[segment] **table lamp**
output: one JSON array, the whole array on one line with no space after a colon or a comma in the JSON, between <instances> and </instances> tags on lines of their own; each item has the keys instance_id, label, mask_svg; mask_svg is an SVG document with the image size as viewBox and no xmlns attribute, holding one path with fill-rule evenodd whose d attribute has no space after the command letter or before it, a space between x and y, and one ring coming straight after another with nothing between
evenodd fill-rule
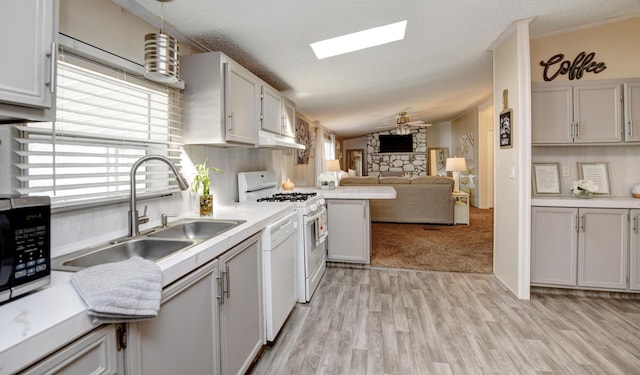
<instances>
[{"instance_id":1,"label":"table lamp","mask_svg":"<svg viewBox=\"0 0 640 375\"><path fill-rule=\"evenodd\" d=\"M333 160L326 160L326 170L327 172L331 172L335 177L334 182L336 188L338 184L338 176L337 172L341 171L340 162L340 161L335 159Z\"/></svg>"},{"instance_id":2,"label":"table lamp","mask_svg":"<svg viewBox=\"0 0 640 375\"><path fill-rule=\"evenodd\" d=\"M458 193L459 191L459 172L466 170L466 163L464 158L458 157L452 158L447 158L446 165L446 171L451 172L454 180L454 185L453 192Z\"/></svg>"}]
</instances>

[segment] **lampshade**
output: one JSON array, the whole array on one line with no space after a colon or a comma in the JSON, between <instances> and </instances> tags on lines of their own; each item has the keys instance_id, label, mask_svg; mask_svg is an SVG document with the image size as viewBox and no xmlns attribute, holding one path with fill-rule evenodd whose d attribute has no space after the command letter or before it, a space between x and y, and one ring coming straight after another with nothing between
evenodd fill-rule
<instances>
[{"instance_id":1,"label":"lampshade","mask_svg":"<svg viewBox=\"0 0 640 375\"><path fill-rule=\"evenodd\" d=\"M337 172L341 170L340 164L339 160L326 160L326 168L327 172Z\"/></svg>"},{"instance_id":2,"label":"lampshade","mask_svg":"<svg viewBox=\"0 0 640 375\"><path fill-rule=\"evenodd\" d=\"M446 165L446 171L458 172L466 170L466 163L464 158L456 157L452 158L447 158Z\"/></svg>"}]
</instances>

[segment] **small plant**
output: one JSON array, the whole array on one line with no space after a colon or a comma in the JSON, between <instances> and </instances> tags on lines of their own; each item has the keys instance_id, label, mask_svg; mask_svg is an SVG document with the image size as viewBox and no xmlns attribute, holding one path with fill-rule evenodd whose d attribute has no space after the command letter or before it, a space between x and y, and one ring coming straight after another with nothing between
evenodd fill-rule
<instances>
[{"instance_id":1,"label":"small plant","mask_svg":"<svg viewBox=\"0 0 640 375\"><path fill-rule=\"evenodd\" d=\"M211 181L209 175L209 170L219 173L224 173L221 169L214 167L207 167L206 164L207 158L203 163L195 165L196 173L193 180L192 187L193 191L197 193L198 191L202 190L202 195L209 195L210 193Z\"/></svg>"}]
</instances>

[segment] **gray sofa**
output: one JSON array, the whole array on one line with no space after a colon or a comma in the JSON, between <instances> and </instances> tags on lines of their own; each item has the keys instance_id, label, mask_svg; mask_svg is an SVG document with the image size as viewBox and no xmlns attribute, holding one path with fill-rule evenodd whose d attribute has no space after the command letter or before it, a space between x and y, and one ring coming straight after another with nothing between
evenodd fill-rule
<instances>
[{"instance_id":1,"label":"gray sofa","mask_svg":"<svg viewBox=\"0 0 640 375\"><path fill-rule=\"evenodd\" d=\"M450 196L453 190L454 180L449 177L434 176L402 177L388 177L365 176L361 177L343 177L340 181L340 186L355 186L385 184L394 187L397 193L396 199L370 200L371 221L376 222L417 223L446 224L454 224L454 206L455 200Z\"/></svg>"}]
</instances>

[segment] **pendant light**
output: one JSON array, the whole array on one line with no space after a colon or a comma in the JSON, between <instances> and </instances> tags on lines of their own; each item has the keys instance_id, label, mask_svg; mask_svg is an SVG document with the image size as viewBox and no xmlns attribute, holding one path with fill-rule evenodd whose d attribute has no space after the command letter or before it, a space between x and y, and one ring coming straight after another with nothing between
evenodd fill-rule
<instances>
[{"instance_id":1,"label":"pendant light","mask_svg":"<svg viewBox=\"0 0 640 375\"><path fill-rule=\"evenodd\" d=\"M164 33L164 2L168 2L172 0L158 0L161 5L161 24L160 33L145 34L144 51L145 58L144 62L145 70L144 76L148 79L156 82L172 84L179 81L179 50L178 41L174 38Z\"/></svg>"}]
</instances>

